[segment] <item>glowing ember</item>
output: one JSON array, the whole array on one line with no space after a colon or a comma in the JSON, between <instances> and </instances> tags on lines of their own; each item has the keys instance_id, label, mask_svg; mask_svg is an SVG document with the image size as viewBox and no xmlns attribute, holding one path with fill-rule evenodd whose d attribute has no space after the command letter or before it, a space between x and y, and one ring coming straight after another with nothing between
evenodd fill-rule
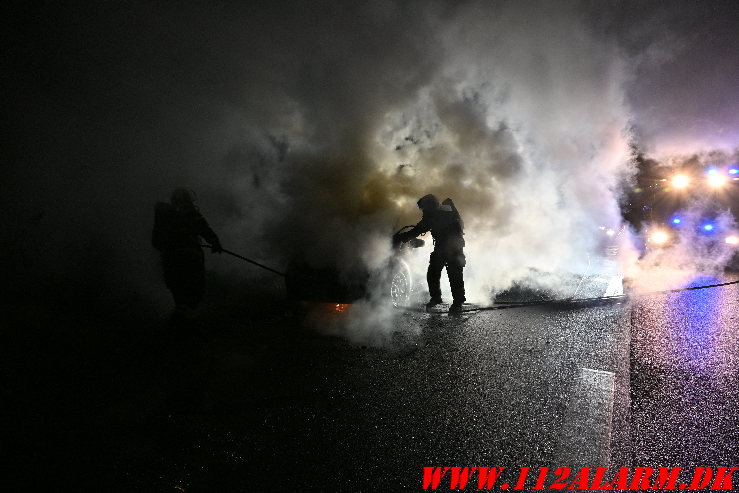
<instances>
[{"instance_id":1,"label":"glowing ember","mask_svg":"<svg viewBox=\"0 0 739 493\"><path fill-rule=\"evenodd\" d=\"M337 312L338 313L343 313L347 311L351 305L349 304L335 304L333 307L333 311Z\"/></svg>"}]
</instances>

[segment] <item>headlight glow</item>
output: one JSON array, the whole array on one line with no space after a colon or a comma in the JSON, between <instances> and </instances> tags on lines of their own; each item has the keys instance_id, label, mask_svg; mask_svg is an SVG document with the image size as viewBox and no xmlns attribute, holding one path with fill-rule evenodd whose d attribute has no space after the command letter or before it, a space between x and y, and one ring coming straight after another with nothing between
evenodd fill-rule
<instances>
[{"instance_id":1,"label":"headlight glow","mask_svg":"<svg viewBox=\"0 0 739 493\"><path fill-rule=\"evenodd\" d=\"M713 187L717 188L723 186L726 182L726 178L723 176L719 174L711 174L708 178L708 184Z\"/></svg>"},{"instance_id":2,"label":"headlight glow","mask_svg":"<svg viewBox=\"0 0 739 493\"><path fill-rule=\"evenodd\" d=\"M671 181L672 185L676 188L678 189L682 189L688 186L690 182L690 180L686 175L680 174L675 176L674 176Z\"/></svg>"},{"instance_id":3,"label":"headlight glow","mask_svg":"<svg viewBox=\"0 0 739 493\"><path fill-rule=\"evenodd\" d=\"M732 235L727 237L726 236L725 242L730 245L738 245L739 243L739 237L735 236L736 235Z\"/></svg>"},{"instance_id":4,"label":"headlight glow","mask_svg":"<svg viewBox=\"0 0 739 493\"><path fill-rule=\"evenodd\" d=\"M651 241L656 244L660 245L666 243L669 239L669 234L664 231L655 231L651 236Z\"/></svg>"}]
</instances>

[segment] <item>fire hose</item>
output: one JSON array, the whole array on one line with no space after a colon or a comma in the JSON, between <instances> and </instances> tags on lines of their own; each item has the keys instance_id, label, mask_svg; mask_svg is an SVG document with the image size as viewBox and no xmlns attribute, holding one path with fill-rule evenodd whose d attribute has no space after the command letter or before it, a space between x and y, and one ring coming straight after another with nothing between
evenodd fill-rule
<instances>
[{"instance_id":1,"label":"fire hose","mask_svg":"<svg viewBox=\"0 0 739 493\"><path fill-rule=\"evenodd\" d=\"M564 304L581 303L601 301L613 301L626 299L629 295L623 294L619 295L585 298L576 299L570 298L566 298L525 302L514 302L506 304L497 304L492 306L464 309L461 312L470 312L500 310L513 308L517 308L550 304ZM681 288L648 292L637 295L641 297L656 295L713 288L739 284L739 280L729 282Z\"/></svg>"},{"instance_id":2,"label":"fire hose","mask_svg":"<svg viewBox=\"0 0 739 493\"><path fill-rule=\"evenodd\" d=\"M563 304L582 303L602 301L613 301L626 299L629 295L623 294L621 295L595 297L574 299L575 298L564 298L534 301L524 302L513 302L502 304L495 304L491 306L463 309L462 312L473 312L498 310L536 306L551 304ZM639 297L713 288L739 284L739 280L729 282L689 287L655 291L639 294ZM275 274L286 277L285 273L276 270L236 253L226 249L222 249L222 252L230 255L250 263ZM202 247L212 248L212 245L207 244L203 244Z\"/></svg>"},{"instance_id":3,"label":"fire hose","mask_svg":"<svg viewBox=\"0 0 739 493\"><path fill-rule=\"evenodd\" d=\"M283 277L287 275L284 273L276 270L255 261L234 252L230 251L226 249L221 249L222 252L230 255L250 263L255 265L261 268ZM208 244L202 244L201 247L207 247L212 249L212 245Z\"/></svg>"}]
</instances>

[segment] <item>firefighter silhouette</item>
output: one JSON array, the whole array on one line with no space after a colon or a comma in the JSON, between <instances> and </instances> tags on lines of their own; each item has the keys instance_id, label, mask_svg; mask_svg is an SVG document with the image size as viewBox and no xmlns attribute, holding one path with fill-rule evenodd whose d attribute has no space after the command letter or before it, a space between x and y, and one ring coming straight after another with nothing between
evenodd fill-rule
<instances>
[{"instance_id":1,"label":"firefighter silhouette","mask_svg":"<svg viewBox=\"0 0 739 493\"><path fill-rule=\"evenodd\" d=\"M442 303L440 284L441 272L446 267L454 302L450 305L449 313L454 314L461 312L462 305L466 299L464 286L463 271L466 261L463 249L465 245L463 234L463 222L451 199L447 198L440 204L437 198L431 193L418 200L417 205L424 212L421 221L408 231L397 235L396 239L401 242L407 242L421 234L430 231L434 241L434 249L430 256L430 260L427 275L428 286L431 299L426 305L427 309Z\"/></svg>"},{"instance_id":2,"label":"firefighter silhouette","mask_svg":"<svg viewBox=\"0 0 739 493\"><path fill-rule=\"evenodd\" d=\"M197 196L193 190L186 188L177 188L171 194L170 203L159 202L155 206L155 220L152 235L152 244L160 252L165 284L172 294L176 305L175 316L192 316L196 307L203 297L205 284L204 267L204 255L200 243L200 236L212 246L212 253L220 253L222 248L218 238L199 211L196 204Z\"/></svg>"}]
</instances>

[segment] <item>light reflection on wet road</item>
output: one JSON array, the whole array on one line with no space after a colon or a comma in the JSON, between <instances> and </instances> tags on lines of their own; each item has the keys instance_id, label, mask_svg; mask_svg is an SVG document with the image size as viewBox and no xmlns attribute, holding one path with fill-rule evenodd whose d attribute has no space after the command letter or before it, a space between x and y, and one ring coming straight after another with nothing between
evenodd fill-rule
<instances>
[{"instance_id":1,"label":"light reflection on wet road","mask_svg":"<svg viewBox=\"0 0 739 493\"><path fill-rule=\"evenodd\" d=\"M637 464L682 465L734 465L739 457L739 285L675 293L639 299L633 302L630 375L631 379L631 425L633 462ZM692 285L712 284L737 278L702 277L692 280Z\"/></svg>"},{"instance_id":2,"label":"light reflection on wet road","mask_svg":"<svg viewBox=\"0 0 739 493\"><path fill-rule=\"evenodd\" d=\"M567 461L563 444L579 443L566 433L579 429L570 422L585 422L591 402L579 399L585 414L570 406L582 368L615 374L613 412L610 418L610 465L735 465L739 408L737 325L739 285L638 298L622 303L545 306L475 313L459 318L420 313L405 313L396 320L397 333L389 346L377 348L348 345L344 340L288 331L253 355L253 365L231 369L224 366L210 378L221 383L226 375L237 375L247 393L223 386L215 407L230 409L213 422L207 415L199 430L208 430L207 437L176 420L174 426L194 439L200 448L179 455L194 483L237 485L247 470L280 478L284 487L352 491L409 491L417 487L423 465L560 465ZM211 454L205 472L199 472L203 453ZM228 351L239 355L245 348L235 343ZM226 467L218 457L239 457ZM719 279L695 279L695 284L713 283Z\"/></svg>"},{"instance_id":3,"label":"light reflection on wet road","mask_svg":"<svg viewBox=\"0 0 739 493\"><path fill-rule=\"evenodd\" d=\"M603 415L580 413L599 401L609 417L610 465L736 465L739 455L739 285L645 297L614 303L541 306L469 314L459 318L423 313L400 314L396 322L396 333L388 347L366 347L303 329L295 317L285 315L283 304L269 310L224 308L202 322L213 338L176 340L167 335L158 347L151 342L152 327L140 326L138 340L126 324L102 342L94 340L82 347L70 337L32 346L47 357L44 365L15 357L14 367L25 369L11 387L13 397L45 412L24 437L29 457L41 449L56 460L47 477L74 476L79 491L168 491L178 484L190 491L245 491L255 478L272 478L279 490L400 491L417 489L424 465L551 465L581 458L563 453L585 435L581 423L603 425ZM613 376L612 390L591 400L588 391L573 400L582 374ZM99 324L78 325L77 317L62 326L80 331ZM696 283L732 280L699 278Z\"/></svg>"}]
</instances>

